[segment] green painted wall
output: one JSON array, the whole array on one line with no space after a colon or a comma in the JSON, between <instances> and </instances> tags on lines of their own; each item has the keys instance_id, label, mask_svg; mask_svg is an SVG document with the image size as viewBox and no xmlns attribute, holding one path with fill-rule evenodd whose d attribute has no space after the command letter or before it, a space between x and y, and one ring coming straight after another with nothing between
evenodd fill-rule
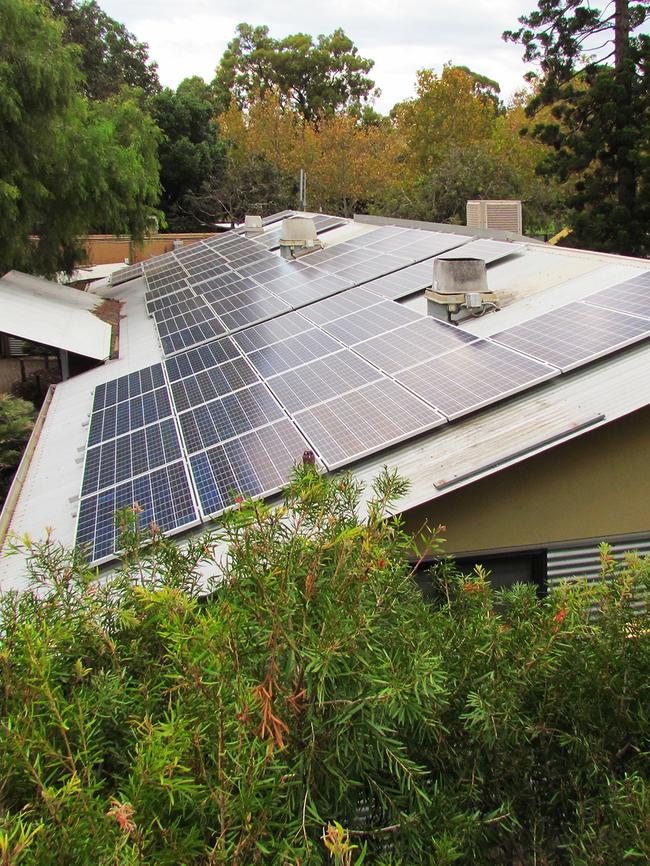
<instances>
[{"instance_id":1,"label":"green painted wall","mask_svg":"<svg viewBox=\"0 0 650 866\"><path fill-rule=\"evenodd\" d=\"M447 553L457 553L524 547L541 547L551 542L587 538L596 538L650 531L650 406L596 430L405 513L406 527L414 532L426 521L431 525L443 524L447 526Z\"/></svg>"}]
</instances>

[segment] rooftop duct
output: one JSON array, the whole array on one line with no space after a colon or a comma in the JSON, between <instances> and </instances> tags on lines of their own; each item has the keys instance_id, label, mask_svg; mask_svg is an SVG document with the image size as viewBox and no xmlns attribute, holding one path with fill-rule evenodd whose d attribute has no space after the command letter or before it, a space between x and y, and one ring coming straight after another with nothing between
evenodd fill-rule
<instances>
[{"instance_id":1,"label":"rooftop duct","mask_svg":"<svg viewBox=\"0 0 650 866\"><path fill-rule=\"evenodd\" d=\"M262 217L258 215L246 215L244 222L244 234L246 237L259 235L263 233L263 228Z\"/></svg>"},{"instance_id":2,"label":"rooftop duct","mask_svg":"<svg viewBox=\"0 0 650 866\"><path fill-rule=\"evenodd\" d=\"M426 290L425 295L427 299L427 313L433 317L447 321L457 321L468 314L481 315L489 307L496 308L495 295L488 289L486 265L481 258L436 258L433 263L433 273L432 288Z\"/></svg>"},{"instance_id":3,"label":"rooftop duct","mask_svg":"<svg viewBox=\"0 0 650 866\"><path fill-rule=\"evenodd\" d=\"M291 258L301 251L323 246L318 238L313 218L298 216L283 219L280 240L280 253L285 258Z\"/></svg>"}]
</instances>

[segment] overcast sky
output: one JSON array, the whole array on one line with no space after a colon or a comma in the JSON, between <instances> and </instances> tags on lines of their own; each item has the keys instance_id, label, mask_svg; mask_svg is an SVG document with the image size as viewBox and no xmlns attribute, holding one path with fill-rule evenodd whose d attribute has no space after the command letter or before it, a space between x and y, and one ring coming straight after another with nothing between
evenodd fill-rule
<instances>
[{"instance_id":1,"label":"overcast sky","mask_svg":"<svg viewBox=\"0 0 650 866\"><path fill-rule=\"evenodd\" d=\"M247 0L99 0L102 8L150 46L150 56L159 64L159 75L163 85L174 87L185 77L199 75L209 81L237 24L244 21L254 25L266 24L275 38L302 31L316 35L342 27L363 55L376 61L371 75L382 92L376 107L385 113L394 103L414 95L415 70L422 68L440 69L448 61L471 68L498 81L506 98L523 85L522 46L503 43L502 31L516 27L518 16L536 7L536 0L435 0L425 3L414 0L315 0L275 0L271 3Z\"/></svg>"}]
</instances>

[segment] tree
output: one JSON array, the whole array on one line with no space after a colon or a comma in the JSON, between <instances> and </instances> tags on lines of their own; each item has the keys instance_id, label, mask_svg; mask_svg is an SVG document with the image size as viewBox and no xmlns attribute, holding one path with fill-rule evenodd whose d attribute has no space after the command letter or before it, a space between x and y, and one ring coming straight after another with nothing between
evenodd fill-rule
<instances>
[{"instance_id":1,"label":"tree","mask_svg":"<svg viewBox=\"0 0 650 866\"><path fill-rule=\"evenodd\" d=\"M33 426L34 406L28 401L9 395L0 394L0 509L11 482L13 472L20 460L23 449L28 439Z\"/></svg>"},{"instance_id":2,"label":"tree","mask_svg":"<svg viewBox=\"0 0 650 866\"><path fill-rule=\"evenodd\" d=\"M3 0L3 13L0 17L0 149L0 274L14 267L48 275L60 269L71 270L79 254L78 238L92 230L129 233L141 238L158 197L157 128L145 111L139 91L124 93L104 102L90 102L79 95L80 72L77 63L78 49L62 42L62 24L53 20L42 5L34 0ZM31 233L39 236L35 242L29 240Z\"/></svg>"},{"instance_id":3,"label":"tree","mask_svg":"<svg viewBox=\"0 0 650 866\"><path fill-rule=\"evenodd\" d=\"M538 91L527 110L533 119L541 106L552 106L552 120L536 121L531 134L551 146L554 151L542 164L542 172L573 182L573 191L569 201L574 243L611 252L646 255L650 249L650 167L648 157L650 137L650 40L647 35L633 33L648 17L648 0L630 5L626 0L617 0L602 10L576 0L540 0L536 11L520 19L521 29L504 33L504 38L525 45L524 60L539 63ZM584 63L584 53L593 52Z\"/></svg>"},{"instance_id":4,"label":"tree","mask_svg":"<svg viewBox=\"0 0 650 866\"><path fill-rule=\"evenodd\" d=\"M149 59L147 44L138 41L123 25L106 14L94 0L45 0L55 16L64 22L64 42L79 45L81 52L82 91L90 99L103 100L118 93L123 86L138 87L148 94L156 93L160 88L157 72L157 64Z\"/></svg>"},{"instance_id":5,"label":"tree","mask_svg":"<svg viewBox=\"0 0 650 866\"><path fill-rule=\"evenodd\" d=\"M149 100L150 111L163 136L159 146L158 155L160 163L161 207L165 213L169 229L186 230L195 228L203 221L193 212L190 202L207 182L218 173L219 165L224 160L224 148L215 114L215 102L212 90L199 76L182 81L175 92L167 87Z\"/></svg>"},{"instance_id":6,"label":"tree","mask_svg":"<svg viewBox=\"0 0 650 866\"><path fill-rule=\"evenodd\" d=\"M392 112L408 143L409 161L416 172L425 174L431 171L447 151L472 144L489 138L495 122L496 112L492 97L475 73L449 64L444 67L440 77L431 69L418 70L417 74L416 97L395 106Z\"/></svg>"},{"instance_id":7,"label":"tree","mask_svg":"<svg viewBox=\"0 0 650 866\"><path fill-rule=\"evenodd\" d=\"M270 91L276 93L283 107L293 107L308 121L314 121L327 114L359 107L370 99L374 92L374 82L366 76L374 65L373 61L360 56L355 45L340 28L329 35L319 35L316 41L307 34L294 34L279 40L269 36L269 27L243 23L237 26L237 35L228 45L217 69L214 85L222 111L226 111L233 96L240 108L246 108L258 97Z\"/></svg>"}]
</instances>

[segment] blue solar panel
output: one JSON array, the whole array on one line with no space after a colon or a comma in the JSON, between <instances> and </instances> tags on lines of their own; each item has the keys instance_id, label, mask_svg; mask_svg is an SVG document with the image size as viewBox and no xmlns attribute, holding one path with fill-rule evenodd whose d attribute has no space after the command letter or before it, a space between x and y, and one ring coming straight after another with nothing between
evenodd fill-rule
<instances>
[{"instance_id":1,"label":"blue solar panel","mask_svg":"<svg viewBox=\"0 0 650 866\"><path fill-rule=\"evenodd\" d=\"M186 451L191 454L255 428L259 427L284 417L282 408L264 385L260 383L227 395L223 397L180 414L179 420Z\"/></svg>"},{"instance_id":2,"label":"blue solar panel","mask_svg":"<svg viewBox=\"0 0 650 866\"><path fill-rule=\"evenodd\" d=\"M82 499L80 505L77 527L77 543L87 548L90 562L99 562L114 556L118 546L115 525L115 512L124 507L136 505L138 523L143 529L153 524L162 531L168 533L196 523L198 518L185 465L179 461Z\"/></svg>"},{"instance_id":3,"label":"blue solar panel","mask_svg":"<svg viewBox=\"0 0 650 866\"><path fill-rule=\"evenodd\" d=\"M191 470L196 485L202 510L205 515L215 514L230 506L237 497L267 495L278 491L287 481L295 465L300 462L303 454L310 446L289 420L284 419L190 457Z\"/></svg>"}]
</instances>

